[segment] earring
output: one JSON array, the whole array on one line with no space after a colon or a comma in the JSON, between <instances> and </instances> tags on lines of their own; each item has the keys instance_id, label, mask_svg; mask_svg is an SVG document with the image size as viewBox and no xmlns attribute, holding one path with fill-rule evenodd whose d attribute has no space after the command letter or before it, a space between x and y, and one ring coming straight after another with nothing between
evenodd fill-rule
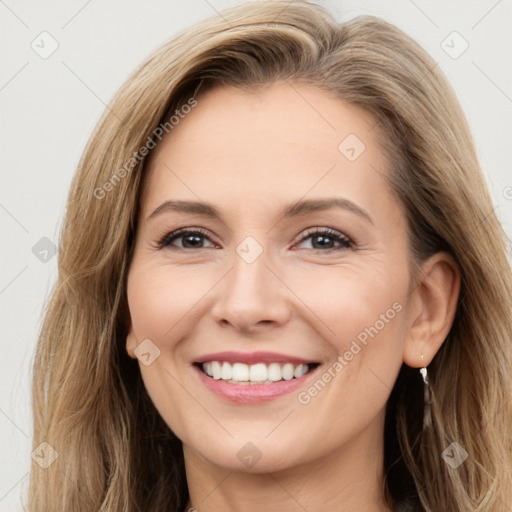
<instances>
[{"instance_id":1,"label":"earring","mask_svg":"<svg viewBox=\"0 0 512 512\"><path fill-rule=\"evenodd\" d=\"M423 366L420 371L424 384L424 403L423 426L423 431L427 428L432 428L432 423L431 406L433 399L433 393L429 382L427 368ZM424 360L424 356L422 353L422 360Z\"/></svg>"}]
</instances>

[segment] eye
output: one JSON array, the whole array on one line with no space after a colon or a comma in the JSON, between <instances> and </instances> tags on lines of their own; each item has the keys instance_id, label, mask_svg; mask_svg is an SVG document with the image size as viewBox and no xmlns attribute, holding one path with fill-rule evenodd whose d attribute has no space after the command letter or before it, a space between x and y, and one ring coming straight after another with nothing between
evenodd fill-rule
<instances>
[{"instance_id":1,"label":"eye","mask_svg":"<svg viewBox=\"0 0 512 512\"><path fill-rule=\"evenodd\" d=\"M309 230L300 240L300 244L311 238L311 247L306 247L309 249L326 251L333 250L341 250L353 248L354 244L351 239L339 232L330 228L320 229L314 228L316 229ZM337 242L338 246L334 246Z\"/></svg>"},{"instance_id":2,"label":"eye","mask_svg":"<svg viewBox=\"0 0 512 512\"><path fill-rule=\"evenodd\" d=\"M335 250L341 250L353 248L354 244L351 239L339 232L330 228L320 229L315 228L310 230L300 239L299 244L304 243L306 240L311 239L311 247L305 247L309 249L324 251ZM172 246L179 249L204 249L203 243L207 239L214 247L216 246L210 239L205 231L200 228L192 229L188 228L171 232L162 237L157 243L158 250L165 247ZM182 240L180 245L173 244L177 240Z\"/></svg>"},{"instance_id":3,"label":"eye","mask_svg":"<svg viewBox=\"0 0 512 512\"><path fill-rule=\"evenodd\" d=\"M157 245L158 249L162 249L173 244L174 241L182 239L182 244L174 247L181 249L203 249L202 243L204 239L210 240L205 231L199 228L192 229L181 229L167 234L158 241Z\"/></svg>"}]
</instances>

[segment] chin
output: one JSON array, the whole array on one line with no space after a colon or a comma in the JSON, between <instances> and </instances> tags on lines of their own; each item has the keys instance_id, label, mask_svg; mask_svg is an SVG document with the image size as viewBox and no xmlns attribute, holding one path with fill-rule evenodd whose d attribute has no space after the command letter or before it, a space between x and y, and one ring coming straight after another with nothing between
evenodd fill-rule
<instances>
[{"instance_id":1,"label":"chin","mask_svg":"<svg viewBox=\"0 0 512 512\"><path fill-rule=\"evenodd\" d=\"M224 446L218 446L219 450L208 450L208 452L200 452L200 455L214 465L225 470L230 471L254 474L262 474L286 470L300 464L300 461L292 455L293 450L287 448L283 450L277 451L272 447L257 445L251 442L241 443L235 442L232 446L228 447Z\"/></svg>"}]
</instances>

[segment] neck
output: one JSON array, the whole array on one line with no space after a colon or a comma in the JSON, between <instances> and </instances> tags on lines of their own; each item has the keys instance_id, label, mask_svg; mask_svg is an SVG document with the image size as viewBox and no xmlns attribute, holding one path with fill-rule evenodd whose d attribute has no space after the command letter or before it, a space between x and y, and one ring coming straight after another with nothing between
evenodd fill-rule
<instances>
[{"instance_id":1,"label":"neck","mask_svg":"<svg viewBox=\"0 0 512 512\"><path fill-rule=\"evenodd\" d=\"M370 425L366 431L360 432L358 436L336 450L319 457L314 460L281 470L258 473L250 473L220 468L206 460L188 446L184 445L185 464L190 498L186 511L190 509L202 512L213 510L221 510L225 512L256 512L270 508L284 512L294 512L301 509L310 512L320 512L326 510L337 512L390 512L390 508L384 503L383 466L383 418L379 418L376 425Z\"/></svg>"}]
</instances>

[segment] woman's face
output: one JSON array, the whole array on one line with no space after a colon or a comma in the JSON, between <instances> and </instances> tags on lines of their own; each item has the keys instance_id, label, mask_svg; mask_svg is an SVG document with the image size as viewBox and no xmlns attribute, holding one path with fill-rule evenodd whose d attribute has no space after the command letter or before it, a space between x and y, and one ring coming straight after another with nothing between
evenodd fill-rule
<instances>
[{"instance_id":1,"label":"woman's face","mask_svg":"<svg viewBox=\"0 0 512 512\"><path fill-rule=\"evenodd\" d=\"M408 244L404 214L384 181L389 166L377 141L375 120L367 113L311 86L274 84L252 94L225 87L205 93L154 151L143 194L135 250L128 277L128 296L131 324L126 347L131 356L137 355L146 389L163 419L185 445L185 453L222 468L258 472L282 469L343 453L352 453L355 465L381 446L385 405L403 361L403 352L410 325L408 310Z\"/></svg>"}]
</instances>

